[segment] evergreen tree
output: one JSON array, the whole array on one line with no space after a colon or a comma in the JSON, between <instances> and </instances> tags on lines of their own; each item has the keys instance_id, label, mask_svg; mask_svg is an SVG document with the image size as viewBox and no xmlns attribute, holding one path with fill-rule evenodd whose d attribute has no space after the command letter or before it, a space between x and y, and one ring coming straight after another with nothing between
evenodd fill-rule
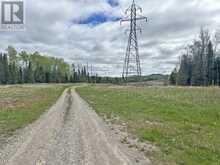
<instances>
[{"instance_id":1,"label":"evergreen tree","mask_svg":"<svg viewBox=\"0 0 220 165\"><path fill-rule=\"evenodd\" d=\"M194 43L188 47L186 55L182 55L179 69L177 72L177 77L178 85L191 85L200 86L215 85L219 85L220 83L220 57L218 57L217 45L213 46L213 45L210 39L210 35L208 31L208 30L201 29L199 39L194 41ZM174 77L175 73L173 71L170 77L171 78L173 78L170 81L171 85L174 81Z\"/></svg>"},{"instance_id":2,"label":"evergreen tree","mask_svg":"<svg viewBox=\"0 0 220 165\"><path fill-rule=\"evenodd\" d=\"M19 67L18 78L18 83L23 84L24 82L23 72L22 67Z\"/></svg>"},{"instance_id":3,"label":"evergreen tree","mask_svg":"<svg viewBox=\"0 0 220 165\"><path fill-rule=\"evenodd\" d=\"M25 83L34 83L34 73L32 68L32 64L30 61L27 69L26 67L25 79Z\"/></svg>"},{"instance_id":4,"label":"evergreen tree","mask_svg":"<svg viewBox=\"0 0 220 165\"><path fill-rule=\"evenodd\" d=\"M37 65L37 66L34 72L34 78L35 82L40 83L44 83L46 78L45 77L46 75L45 74L42 66Z\"/></svg>"},{"instance_id":5,"label":"evergreen tree","mask_svg":"<svg viewBox=\"0 0 220 165\"><path fill-rule=\"evenodd\" d=\"M8 82L9 84L13 84L17 83L18 78L17 69L15 63L11 63L10 65L9 63L9 74L8 78L9 76Z\"/></svg>"},{"instance_id":6,"label":"evergreen tree","mask_svg":"<svg viewBox=\"0 0 220 165\"><path fill-rule=\"evenodd\" d=\"M215 76L214 75L215 83L216 85L220 85L220 57L218 57L215 59L215 63L214 66L215 64L214 68Z\"/></svg>"},{"instance_id":7,"label":"evergreen tree","mask_svg":"<svg viewBox=\"0 0 220 165\"><path fill-rule=\"evenodd\" d=\"M191 85L191 58L190 60L189 56L185 55L183 55L181 59L180 67L177 78L177 81L179 85Z\"/></svg>"},{"instance_id":8,"label":"evergreen tree","mask_svg":"<svg viewBox=\"0 0 220 165\"><path fill-rule=\"evenodd\" d=\"M177 85L177 78L178 72L177 74L177 69L175 68L172 72L169 78L169 81L171 85Z\"/></svg>"},{"instance_id":9,"label":"evergreen tree","mask_svg":"<svg viewBox=\"0 0 220 165\"><path fill-rule=\"evenodd\" d=\"M192 66L193 66L192 69L192 85L197 85L195 86L203 85L204 80L203 77L203 59L201 55L202 54L201 51L201 43L199 41L195 41L193 45L192 44L191 49L193 57Z\"/></svg>"},{"instance_id":10,"label":"evergreen tree","mask_svg":"<svg viewBox=\"0 0 220 165\"><path fill-rule=\"evenodd\" d=\"M9 68L7 54L4 54L3 57L3 72L2 83L5 84L10 83L8 82L9 80Z\"/></svg>"},{"instance_id":11,"label":"evergreen tree","mask_svg":"<svg viewBox=\"0 0 220 165\"><path fill-rule=\"evenodd\" d=\"M45 81L46 83L50 83L51 81L51 73L50 72L46 72L45 75Z\"/></svg>"},{"instance_id":12,"label":"evergreen tree","mask_svg":"<svg viewBox=\"0 0 220 165\"><path fill-rule=\"evenodd\" d=\"M69 77L67 73L65 73L64 82L64 83L68 83L69 81Z\"/></svg>"},{"instance_id":13,"label":"evergreen tree","mask_svg":"<svg viewBox=\"0 0 220 165\"><path fill-rule=\"evenodd\" d=\"M208 45L207 61L207 70L206 75L208 83L208 85L214 85L214 55L213 48L211 40Z\"/></svg>"}]
</instances>

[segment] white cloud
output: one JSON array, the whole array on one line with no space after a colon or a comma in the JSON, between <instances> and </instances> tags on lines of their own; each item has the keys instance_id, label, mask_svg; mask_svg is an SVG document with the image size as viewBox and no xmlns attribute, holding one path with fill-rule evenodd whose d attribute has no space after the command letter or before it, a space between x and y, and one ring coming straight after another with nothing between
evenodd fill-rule
<instances>
[{"instance_id":1,"label":"white cloud","mask_svg":"<svg viewBox=\"0 0 220 165\"><path fill-rule=\"evenodd\" d=\"M113 7L107 3L107 0L62 0L58 1L54 0L26 0L26 6L27 30L24 32L0 32L0 36L1 40L0 45L1 49L5 49L9 45L14 45L18 50L26 49L32 52L37 51L47 54L63 58L70 62L74 62L80 64L84 64L88 63L93 64L95 70L102 75L120 75L122 70L125 51L127 41L127 37L124 32L128 26L124 23L121 27L119 22L107 22L96 26L76 24L81 20L87 18L95 13L103 13L117 17L121 17L131 1L129 0L119 0L119 6ZM143 14L149 17L149 23L140 23L143 29L143 33L138 35L140 46L140 53L142 68L144 74L159 73L169 73L174 66L178 59L180 49L181 45L189 43L197 34L201 26L206 26L213 29L220 25L220 0L169 0L165 1L161 0L150 1L142 0L137 0L137 2L143 9Z\"/></svg>"}]
</instances>

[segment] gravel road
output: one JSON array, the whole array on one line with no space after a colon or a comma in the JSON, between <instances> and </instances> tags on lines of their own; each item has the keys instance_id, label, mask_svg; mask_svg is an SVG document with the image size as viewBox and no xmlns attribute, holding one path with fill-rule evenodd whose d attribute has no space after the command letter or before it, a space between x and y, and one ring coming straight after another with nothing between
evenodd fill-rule
<instances>
[{"instance_id":1,"label":"gravel road","mask_svg":"<svg viewBox=\"0 0 220 165\"><path fill-rule=\"evenodd\" d=\"M80 98L73 88L65 91L55 104L51 107L49 111L42 115L37 121L23 129L18 131L15 136L8 140L8 144L3 147L0 151L0 165L146 165L150 164L148 160L144 158L143 154L120 143L120 139L117 138L109 127L105 123L89 106L85 101Z\"/></svg>"}]
</instances>

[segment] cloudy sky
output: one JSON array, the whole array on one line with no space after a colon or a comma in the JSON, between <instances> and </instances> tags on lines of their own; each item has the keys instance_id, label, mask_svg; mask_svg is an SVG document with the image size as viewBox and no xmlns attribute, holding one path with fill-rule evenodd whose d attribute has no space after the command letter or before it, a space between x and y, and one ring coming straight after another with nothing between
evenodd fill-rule
<instances>
[{"instance_id":1,"label":"cloudy sky","mask_svg":"<svg viewBox=\"0 0 220 165\"><path fill-rule=\"evenodd\" d=\"M26 31L22 32L0 32L0 48L5 49L8 45L12 45L19 50L26 50L32 52L37 51L49 55L63 58L69 62L73 62L77 64L84 64L88 63L93 65L95 71L101 75L116 76L121 75L128 35L125 32L128 27L126 23L121 26L118 20L124 16L124 11L130 4L132 0L40 0L26 0ZM191 42L197 35L201 26L208 27L211 31L220 26L220 0L136 0L136 3L144 9L142 15L148 16L149 22L139 22L143 33L138 35L139 41L141 63L143 74L162 73L169 73L175 67L182 46Z\"/></svg>"}]
</instances>

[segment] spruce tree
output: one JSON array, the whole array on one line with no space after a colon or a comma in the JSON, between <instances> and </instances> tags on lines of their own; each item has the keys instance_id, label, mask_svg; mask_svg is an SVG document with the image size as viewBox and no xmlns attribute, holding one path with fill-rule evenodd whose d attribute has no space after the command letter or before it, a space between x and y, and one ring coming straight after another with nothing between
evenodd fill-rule
<instances>
[{"instance_id":1,"label":"spruce tree","mask_svg":"<svg viewBox=\"0 0 220 165\"><path fill-rule=\"evenodd\" d=\"M191 85L191 61L189 57L190 56L184 55L183 55L181 59L180 67L177 78L177 83L180 85Z\"/></svg>"},{"instance_id":2,"label":"spruce tree","mask_svg":"<svg viewBox=\"0 0 220 165\"><path fill-rule=\"evenodd\" d=\"M9 70L8 59L7 54L4 54L3 57L3 75L2 80L3 84L7 84L9 80Z\"/></svg>"},{"instance_id":3,"label":"spruce tree","mask_svg":"<svg viewBox=\"0 0 220 165\"><path fill-rule=\"evenodd\" d=\"M177 69L175 68L172 72L169 78L169 81L170 85L177 85L177 78L178 72L177 74Z\"/></svg>"},{"instance_id":4,"label":"spruce tree","mask_svg":"<svg viewBox=\"0 0 220 165\"><path fill-rule=\"evenodd\" d=\"M32 64L30 61L27 69L26 72L26 78L25 82L28 83L34 83L34 75L33 71Z\"/></svg>"}]
</instances>

